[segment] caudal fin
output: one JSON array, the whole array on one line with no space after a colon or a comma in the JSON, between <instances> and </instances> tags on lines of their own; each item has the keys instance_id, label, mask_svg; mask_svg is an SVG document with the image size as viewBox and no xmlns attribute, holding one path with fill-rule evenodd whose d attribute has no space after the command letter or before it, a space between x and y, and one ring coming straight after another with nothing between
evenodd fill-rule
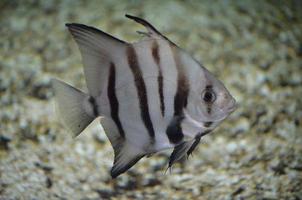
<instances>
[{"instance_id":1,"label":"caudal fin","mask_svg":"<svg viewBox=\"0 0 302 200\"><path fill-rule=\"evenodd\" d=\"M52 79L52 85L55 93L55 97L57 109L61 119L66 126L73 132L74 136L78 136L95 118L89 111L89 105L85 105L89 96L81 91L63 82L56 79Z\"/></svg>"}]
</instances>

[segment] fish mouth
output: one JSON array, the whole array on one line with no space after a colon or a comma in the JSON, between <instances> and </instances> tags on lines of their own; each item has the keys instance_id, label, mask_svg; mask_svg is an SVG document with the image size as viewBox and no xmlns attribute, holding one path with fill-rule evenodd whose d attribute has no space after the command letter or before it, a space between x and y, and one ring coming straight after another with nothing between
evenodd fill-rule
<instances>
[{"instance_id":1,"label":"fish mouth","mask_svg":"<svg viewBox=\"0 0 302 200\"><path fill-rule=\"evenodd\" d=\"M226 112L228 115L235 111L238 107L238 104L234 98L232 96L231 102L230 100L225 108L220 108L222 112L223 111Z\"/></svg>"},{"instance_id":2,"label":"fish mouth","mask_svg":"<svg viewBox=\"0 0 302 200\"><path fill-rule=\"evenodd\" d=\"M233 112L238 108L238 104L234 98L233 97L231 104L231 106L226 110L230 113L229 114Z\"/></svg>"},{"instance_id":3,"label":"fish mouth","mask_svg":"<svg viewBox=\"0 0 302 200\"><path fill-rule=\"evenodd\" d=\"M233 112L238 108L238 102L237 104L235 100L233 100L231 104L232 105L225 109L220 109L220 111L225 113L226 114L222 117L218 119L217 120L217 121L221 121L225 119Z\"/></svg>"},{"instance_id":4,"label":"fish mouth","mask_svg":"<svg viewBox=\"0 0 302 200\"><path fill-rule=\"evenodd\" d=\"M232 106L227 109L227 110L229 114L235 111L238 107L238 103L235 102Z\"/></svg>"}]
</instances>

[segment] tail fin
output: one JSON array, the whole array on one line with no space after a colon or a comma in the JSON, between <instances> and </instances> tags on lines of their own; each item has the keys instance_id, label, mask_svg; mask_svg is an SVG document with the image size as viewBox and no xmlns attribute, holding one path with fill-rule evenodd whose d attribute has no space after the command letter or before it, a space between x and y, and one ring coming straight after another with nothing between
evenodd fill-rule
<instances>
[{"instance_id":1,"label":"tail fin","mask_svg":"<svg viewBox=\"0 0 302 200\"><path fill-rule=\"evenodd\" d=\"M88 101L89 96L81 91L63 82L56 79L52 79L52 84L55 94L55 98L57 106L57 109L62 120L65 125L73 132L74 136L78 136L96 117L89 111L89 107L84 104Z\"/></svg>"}]
</instances>

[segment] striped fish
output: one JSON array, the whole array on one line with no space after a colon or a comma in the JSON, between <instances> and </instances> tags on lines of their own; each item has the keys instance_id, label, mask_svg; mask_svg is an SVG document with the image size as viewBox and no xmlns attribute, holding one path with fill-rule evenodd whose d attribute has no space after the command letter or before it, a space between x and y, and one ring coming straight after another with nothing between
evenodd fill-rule
<instances>
[{"instance_id":1,"label":"striped fish","mask_svg":"<svg viewBox=\"0 0 302 200\"><path fill-rule=\"evenodd\" d=\"M129 43L116 38L93 27L74 23L66 25L78 45L81 52L88 92L87 94L55 78L52 82L59 111L65 125L77 136L97 117L101 117L101 124L113 147L115 156L110 175L114 178L128 170L142 158L165 149L174 148L169 161L169 167L182 158L191 154L200 141L201 137L210 132L234 110L236 104L234 99L221 82L214 77L207 69L163 35L146 20L130 15L125 16L145 26L148 32L138 32L145 36L141 41L134 43Z\"/></svg>"}]
</instances>

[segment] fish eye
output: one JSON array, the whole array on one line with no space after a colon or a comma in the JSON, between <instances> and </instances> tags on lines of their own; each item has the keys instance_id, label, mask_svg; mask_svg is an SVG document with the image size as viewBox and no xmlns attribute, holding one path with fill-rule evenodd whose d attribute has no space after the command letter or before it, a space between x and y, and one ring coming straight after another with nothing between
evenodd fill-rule
<instances>
[{"instance_id":1,"label":"fish eye","mask_svg":"<svg viewBox=\"0 0 302 200\"><path fill-rule=\"evenodd\" d=\"M201 94L203 95L201 95L204 102L208 104L211 103L212 103L216 100L216 96L215 92L211 89L207 89Z\"/></svg>"}]
</instances>

